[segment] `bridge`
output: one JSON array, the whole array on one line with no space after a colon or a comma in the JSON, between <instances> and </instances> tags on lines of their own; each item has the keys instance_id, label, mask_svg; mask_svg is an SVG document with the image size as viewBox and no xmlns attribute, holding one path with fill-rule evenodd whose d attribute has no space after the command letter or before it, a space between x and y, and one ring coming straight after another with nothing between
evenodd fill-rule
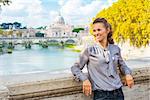
<instances>
[{"instance_id":1,"label":"bridge","mask_svg":"<svg viewBox=\"0 0 150 100\"><path fill-rule=\"evenodd\" d=\"M76 44L78 42L78 38L76 37L25 37L21 38L19 37L15 38L1 37L0 38L0 42L12 42L16 44L21 43L28 41L32 41L32 43L39 43L39 41L43 41L44 43L44 41L51 42L55 42L62 43L60 42L67 43L71 43Z\"/></svg>"}]
</instances>

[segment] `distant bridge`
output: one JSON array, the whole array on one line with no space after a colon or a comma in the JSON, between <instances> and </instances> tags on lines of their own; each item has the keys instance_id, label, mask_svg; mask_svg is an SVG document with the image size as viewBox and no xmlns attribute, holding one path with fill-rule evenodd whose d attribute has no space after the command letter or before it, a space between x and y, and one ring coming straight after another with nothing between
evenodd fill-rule
<instances>
[{"instance_id":1,"label":"distant bridge","mask_svg":"<svg viewBox=\"0 0 150 100\"><path fill-rule=\"evenodd\" d=\"M8 42L12 42L17 44L18 43L22 43L26 41L32 41L34 43L39 43L39 41L55 42L59 42L58 43L62 42L67 43L65 42L70 43L75 43L75 45L78 41L78 38L74 37L32 37L26 38L28 37L18 38L12 38L4 37L0 37L0 42L5 42L3 41Z\"/></svg>"}]
</instances>

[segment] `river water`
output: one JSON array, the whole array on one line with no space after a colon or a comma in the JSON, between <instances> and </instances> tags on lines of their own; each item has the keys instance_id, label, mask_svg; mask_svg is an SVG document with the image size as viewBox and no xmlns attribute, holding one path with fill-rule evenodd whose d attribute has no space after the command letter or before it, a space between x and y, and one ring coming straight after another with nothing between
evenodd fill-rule
<instances>
[{"instance_id":1,"label":"river water","mask_svg":"<svg viewBox=\"0 0 150 100\"><path fill-rule=\"evenodd\" d=\"M15 49L12 54L6 54L0 55L0 75L20 74L30 73L39 72L45 72L45 71L49 72L65 70L70 68L77 59L79 55L79 53L71 51L71 50L66 49L59 47L53 47L43 48L37 45L33 45L31 49L26 49L20 45L18 45Z\"/></svg>"},{"instance_id":2,"label":"river water","mask_svg":"<svg viewBox=\"0 0 150 100\"><path fill-rule=\"evenodd\" d=\"M79 54L78 52L74 52L68 49L63 48L59 47L53 47L43 48L38 45L33 45L31 49L26 49L20 45L19 45L15 47L15 49L12 54L6 54L0 55L0 75L5 75L24 74L28 73L47 72L51 72L66 71L70 71L70 67L78 60ZM144 67L149 67L150 65L150 57L144 57L142 58L130 59L126 61L127 65L131 68Z\"/></svg>"}]
</instances>

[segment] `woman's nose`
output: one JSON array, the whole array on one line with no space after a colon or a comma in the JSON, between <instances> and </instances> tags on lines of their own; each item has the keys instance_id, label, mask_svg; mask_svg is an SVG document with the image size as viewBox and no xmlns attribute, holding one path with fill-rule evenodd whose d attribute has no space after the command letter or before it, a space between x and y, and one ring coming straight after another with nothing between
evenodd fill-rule
<instances>
[{"instance_id":1,"label":"woman's nose","mask_svg":"<svg viewBox=\"0 0 150 100\"><path fill-rule=\"evenodd\" d=\"M99 35L98 31L97 33L96 31L94 35L95 37Z\"/></svg>"}]
</instances>

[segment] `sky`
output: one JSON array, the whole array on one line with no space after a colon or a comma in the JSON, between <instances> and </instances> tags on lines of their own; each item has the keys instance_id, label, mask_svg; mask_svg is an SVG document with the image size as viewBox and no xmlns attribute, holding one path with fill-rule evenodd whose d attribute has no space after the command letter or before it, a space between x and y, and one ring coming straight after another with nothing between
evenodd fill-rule
<instances>
[{"instance_id":1,"label":"sky","mask_svg":"<svg viewBox=\"0 0 150 100\"><path fill-rule=\"evenodd\" d=\"M7 22L13 23L14 22L18 22L22 23L22 26L33 27L46 26L52 24L59 13L60 12L64 19L66 24L73 25L85 25L90 23L93 17L95 17L98 12L105 8L107 8L113 4L113 2L115 2L118 0L10 0L13 2L8 6L2 6L2 10L0 14L0 23Z\"/></svg>"}]
</instances>

